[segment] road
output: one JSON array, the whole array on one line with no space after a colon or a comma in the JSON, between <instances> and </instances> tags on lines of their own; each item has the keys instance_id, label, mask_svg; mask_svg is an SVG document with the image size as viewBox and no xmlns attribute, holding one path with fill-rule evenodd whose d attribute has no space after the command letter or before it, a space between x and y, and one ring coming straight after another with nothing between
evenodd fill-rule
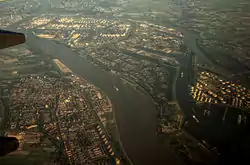
<instances>
[{"instance_id":1,"label":"road","mask_svg":"<svg viewBox=\"0 0 250 165\"><path fill-rule=\"evenodd\" d=\"M80 57L70 49L62 44L58 44L52 41L38 38L32 34L29 34L27 38L28 44L36 53L51 55L55 58L59 59L76 74L83 77L91 83L103 90L107 94L111 101L115 112L118 129L123 146L125 149L127 154L135 165L150 165L154 164L161 165L172 164L170 165L181 164L176 155L172 151L168 143L161 137L156 135L157 115L157 110L150 96L142 94L136 91L130 86L122 83L122 81L117 77L96 67L84 59ZM114 89L115 85L119 90Z\"/></svg>"}]
</instances>

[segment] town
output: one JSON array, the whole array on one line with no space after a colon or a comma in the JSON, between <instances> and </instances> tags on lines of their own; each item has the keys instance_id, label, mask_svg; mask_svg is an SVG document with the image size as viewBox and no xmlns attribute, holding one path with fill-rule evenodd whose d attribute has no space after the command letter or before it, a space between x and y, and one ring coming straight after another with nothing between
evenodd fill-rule
<instances>
[{"instance_id":1,"label":"town","mask_svg":"<svg viewBox=\"0 0 250 165\"><path fill-rule=\"evenodd\" d=\"M109 136L105 131L105 125L106 119L101 114L112 111L111 106L108 101L103 98L103 95L92 86L74 75L69 78L62 79L62 80L49 77L31 76L27 78L22 78L19 83L15 84L12 90L12 99L10 104L11 116L10 114L9 124L11 131L32 132L40 131L62 144L64 148L64 154L68 157L70 162L85 164L90 164L94 162L119 161L119 159L115 157L114 150L109 140ZM92 95L91 102L86 98Z\"/></svg>"},{"instance_id":2,"label":"town","mask_svg":"<svg viewBox=\"0 0 250 165\"><path fill-rule=\"evenodd\" d=\"M169 91L169 73L168 69L157 62L158 58L168 65L178 65L178 62L175 58L175 56L183 56L182 52L186 50L183 47L183 35L174 29L147 23L143 23L127 21L128 22L112 20L98 19L89 17L85 18L73 17L61 17L47 16L45 17L33 18L30 22L24 23L19 28L23 27L25 29L33 30L38 37L50 39L66 44L71 47L82 56L103 69L121 77L125 82L131 84L137 89L148 92L157 102L160 102L168 99ZM170 45L167 47L163 46L165 45Z\"/></svg>"},{"instance_id":3,"label":"town","mask_svg":"<svg viewBox=\"0 0 250 165\"><path fill-rule=\"evenodd\" d=\"M72 71L57 59L49 60L49 57L43 57L36 55L24 45L18 48L11 48L1 52L3 55L1 59L4 70L2 70L1 93L1 98L9 99L7 108L10 112L4 115L7 119L5 129L8 129L5 135L17 137L24 141L18 152L21 152L23 156L35 152L32 148L26 147L26 141L30 141L32 147L43 144L44 140L47 147L51 148L46 157L53 153L62 153L53 158L56 160L59 156L61 161L66 161L85 164L107 163L115 162L119 165L121 155L115 151L120 147L112 144L110 135L116 133L107 131L113 130L109 128L109 124L115 125L113 118L106 118L113 114L111 102L102 92L82 78L80 78L72 74ZM31 142L29 138L36 138L38 141ZM35 72L31 72L33 68Z\"/></svg>"},{"instance_id":4,"label":"town","mask_svg":"<svg viewBox=\"0 0 250 165\"><path fill-rule=\"evenodd\" d=\"M197 83L196 85L191 87L191 91L194 99L198 102L211 103L216 103L227 104L232 106L241 108L246 110L249 111L250 105L250 91L245 87L241 85L236 82L228 81L212 73L206 72L203 71L198 78Z\"/></svg>"}]
</instances>

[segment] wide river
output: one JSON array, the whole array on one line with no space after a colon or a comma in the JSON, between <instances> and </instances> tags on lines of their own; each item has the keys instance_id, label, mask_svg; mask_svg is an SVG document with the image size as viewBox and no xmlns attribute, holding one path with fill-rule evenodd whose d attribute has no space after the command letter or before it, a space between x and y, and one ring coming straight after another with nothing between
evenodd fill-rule
<instances>
[{"instance_id":1,"label":"wide river","mask_svg":"<svg viewBox=\"0 0 250 165\"><path fill-rule=\"evenodd\" d=\"M125 84L117 77L100 69L79 56L65 45L56 43L50 40L38 38L32 34L27 35L27 44L37 53L47 55L51 55L55 58L59 59L76 74L84 78L105 92L111 100L114 108L116 120L121 141L127 154L132 161L134 165L165 165L169 164L173 165L177 164L181 164L178 158L172 151L165 137L158 136L156 133L157 111L153 101L150 96L142 94L136 91L130 86ZM118 87L119 91L114 90L114 86Z\"/></svg>"}]
</instances>

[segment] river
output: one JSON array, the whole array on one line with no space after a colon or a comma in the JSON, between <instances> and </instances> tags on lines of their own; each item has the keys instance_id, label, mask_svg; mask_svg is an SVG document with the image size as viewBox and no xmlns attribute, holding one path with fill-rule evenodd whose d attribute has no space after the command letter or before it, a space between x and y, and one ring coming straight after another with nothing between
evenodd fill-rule
<instances>
[{"instance_id":1,"label":"river","mask_svg":"<svg viewBox=\"0 0 250 165\"><path fill-rule=\"evenodd\" d=\"M50 55L61 60L65 64L76 74L83 77L91 83L103 90L111 100L114 108L116 120L122 144L125 149L127 154L135 165L165 165L169 164L173 165L177 164L181 164L180 161L170 148L169 144L167 142L165 137L157 136L155 132L157 121L157 110L150 96L141 94L130 87L129 85L123 84L119 78L98 68L79 56L69 48L64 45L56 43L52 41L44 39L40 39L30 34L28 36L28 44L36 53ZM186 116L190 116L192 112L191 110L193 106L187 103L190 98L188 94L188 85L189 83L188 76L191 72L184 67L181 67L179 71L184 73L184 78L178 78L176 84L176 89L177 99ZM187 45L198 57L200 64L207 64L214 67L213 70L217 70L223 73L228 74L225 69L216 65L197 47L196 40L198 36L190 32L183 29L177 28L185 34L184 40ZM51 7L47 0L41 1L41 7L37 12L31 15L39 15L44 13ZM23 20L11 26L14 28ZM112 86L118 87L121 90L117 91Z\"/></svg>"},{"instance_id":2,"label":"river","mask_svg":"<svg viewBox=\"0 0 250 165\"><path fill-rule=\"evenodd\" d=\"M155 164L160 165L172 164L170 165L181 164L176 155L172 151L165 138L166 137L157 136L156 132L157 116L157 112L156 107L150 96L142 94L136 91L130 86L123 83L118 77L114 76L110 73L106 72L95 66L79 56L69 48L64 45L56 43L50 40L38 38L32 34L28 34L27 41L28 45L37 53L48 55L52 55L54 58L58 58L76 74L84 78L105 92L110 99L113 105L116 116L116 120L122 144L127 154L135 165L151 165ZM114 90L114 86L119 87L119 91Z\"/></svg>"},{"instance_id":3,"label":"river","mask_svg":"<svg viewBox=\"0 0 250 165\"><path fill-rule=\"evenodd\" d=\"M61 60L66 65L76 74L84 78L91 83L99 88L107 94L113 105L118 130L122 144L128 156L132 161L134 165L155 165L153 164L162 165L170 164L172 165L181 164L181 162L173 152L170 147L165 137L157 136L156 132L157 118L157 112L156 107L150 96L142 94L136 91L130 86L122 83L120 79L110 73L106 72L95 66L79 56L68 47L50 40L37 38L37 37L30 33L27 37L27 44L38 54L50 55ZM27 20L31 17L36 15L40 15L49 11L50 5L48 0L40 1L41 5L37 12L32 14ZM15 31L20 23L26 20L26 18L9 27L10 29ZM114 90L114 86L118 87L119 91Z\"/></svg>"}]
</instances>

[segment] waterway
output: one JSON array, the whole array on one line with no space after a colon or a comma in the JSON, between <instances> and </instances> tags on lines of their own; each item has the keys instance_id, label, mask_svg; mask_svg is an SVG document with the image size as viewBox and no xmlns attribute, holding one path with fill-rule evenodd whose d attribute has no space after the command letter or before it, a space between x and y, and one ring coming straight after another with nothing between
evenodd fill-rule
<instances>
[{"instance_id":1,"label":"waterway","mask_svg":"<svg viewBox=\"0 0 250 165\"><path fill-rule=\"evenodd\" d=\"M45 55L50 55L54 58L58 58L76 74L82 77L99 88L107 94L111 101L116 115L116 121L121 142L128 156L132 161L134 165L154 165L152 164L163 165L170 164L172 165L181 164L181 162L173 152L170 147L165 137L158 136L156 133L157 117L157 112L156 107L152 99L149 95L142 94L135 90L130 86L125 84L117 77L100 69L79 56L68 47L46 39L42 39L38 38L31 33L27 35L27 42L34 52ZM50 9L50 5L48 0L40 1L41 5L39 9L29 17L10 26L9 29L16 31L19 24L33 16L36 16L47 13ZM119 87L119 91L114 90L114 86Z\"/></svg>"},{"instance_id":2,"label":"waterway","mask_svg":"<svg viewBox=\"0 0 250 165\"><path fill-rule=\"evenodd\" d=\"M187 132L200 141L204 140L213 147L215 146L220 154L218 164L224 164L232 162L236 163L250 161L249 156L249 148L250 144L247 139L249 139L250 135L249 131L250 125L248 121L250 114L247 112L237 108L229 106L227 109L225 105L216 104L212 105L208 104L203 104L197 105L189 94L190 92L188 86L190 83L190 77L192 73L192 70L190 66L188 66L189 59L182 61L182 64L188 63L181 67L179 71L178 76L176 83L176 97L180 106L186 117L187 122L184 128ZM240 124L237 123L238 117L239 115L246 120L242 120ZM194 114L198 118L199 122L195 121L192 117ZM203 114L207 110L211 111L209 116ZM180 76L182 71L183 77Z\"/></svg>"},{"instance_id":3,"label":"waterway","mask_svg":"<svg viewBox=\"0 0 250 165\"><path fill-rule=\"evenodd\" d=\"M122 144L127 154L135 165L150 165L154 164L161 165L172 164L170 165L181 164L180 160L177 157L172 151L165 138L166 137L157 136L156 132L157 118L157 112L156 107L150 96L137 92L130 86L123 83L118 77L114 76L110 73L106 72L95 66L79 56L69 48L64 45L56 43L50 40L38 38L32 34L28 34L27 40L28 45L37 53L46 55L50 55L61 60L66 65L76 74L83 77L91 83L103 90L109 97L113 105L116 116L116 120ZM119 87L119 91L114 90L114 86Z\"/></svg>"},{"instance_id":4,"label":"waterway","mask_svg":"<svg viewBox=\"0 0 250 165\"><path fill-rule=\"evenodd\" d=\"M161 165L172 164L170 165L181 164L180 160L177 157L172 151L165 137L157 136L155 132L157 121L157 110L150 96L142 94L136 91L128 85L122 83L122 81L117 77L98 68L79 56L69 48L64 45L56 43L52 41L44 39L40 39L30 34L28 36L28 45L37 53L46 55L50 55L61 60L65 64L76 74L83 77L91 83L103 90L111 100L114 108L116 120L122 144L125 149L127 154L135 165L150 165L154 164ZM181 67L179 73L183 72L185 77L181 78L178 76L176 84L176 97L182 109L187 117L192 116L192 108L194 106L187 101L192 98L187 94L189 93L188 88L190 71L185 67ZM214 67L213 69L225 74L228 74L225 69L217 66L212 63L197 46L196 41L197 36L189 32L183 30L185 29L180 29L185 35L184 39L187 44L199 58L199 63L203 64L207 64ZM47 0L43 1L40 9L35 15L44 14L46 9L50 8ZM192 126L193 130L197 130L197 126ZM114 90L114 86L118 87L119 91Z\"/></svg>"}]
</instances>

